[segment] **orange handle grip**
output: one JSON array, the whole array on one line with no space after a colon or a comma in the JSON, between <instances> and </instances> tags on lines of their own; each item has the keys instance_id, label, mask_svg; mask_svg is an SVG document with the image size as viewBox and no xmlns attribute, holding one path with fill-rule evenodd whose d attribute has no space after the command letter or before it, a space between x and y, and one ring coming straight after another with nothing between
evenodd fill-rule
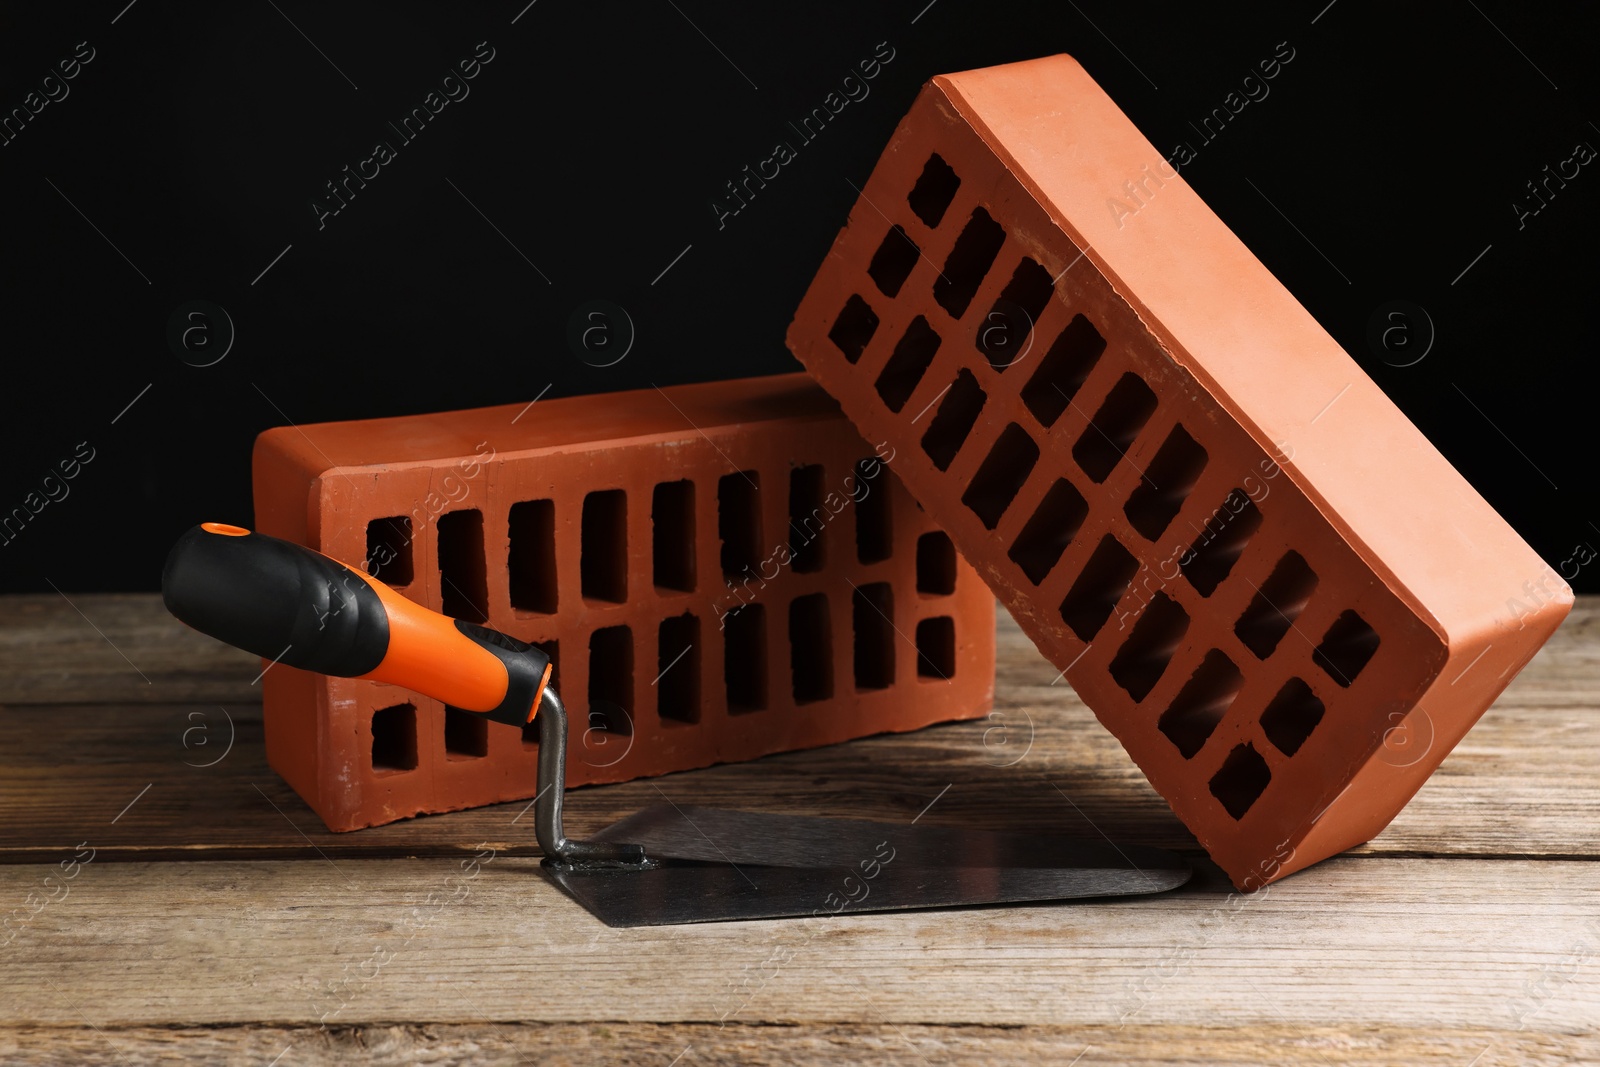
<instances>
[{"instance_id":1,"label":"orange handle grip","mask_svg":"<svg viewBox=\"0 0 1600 1067\"><path fill-rule=\"evenodd\" d=\"M499 706L508 694L509 674L501 660L457 627L455 620L410 601L380 581L367 575L352 571L378 594L389 622L389 644L382 661L375 669L358 677L397 685L435 698L466 711L487 712Z\"/></svg>"}]
</instances>

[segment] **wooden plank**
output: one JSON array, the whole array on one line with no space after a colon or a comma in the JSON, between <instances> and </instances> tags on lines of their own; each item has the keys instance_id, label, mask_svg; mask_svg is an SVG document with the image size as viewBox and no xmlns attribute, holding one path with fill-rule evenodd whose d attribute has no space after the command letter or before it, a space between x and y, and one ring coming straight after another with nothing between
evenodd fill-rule
<instances>
[{"instance_id":1,"label":"wooden plank","mask_svg":"<svg viewBox=\"0 0 1600 1067\"><path fill-rule=\"evenodd\" d=\"M0 704L115 702L119 704L190 702L258 702L260 691L250 685L262 670L261 660L188 628L166 613L158 594L38 594L0 596Z\"/></svg>"},{"instance_id":2,"label":"wooden plank","mask_svg":"<svg viewBox=\"0 0 1600 1067\"><path fill-rule=\"evenodd\" d=\"M404 855L456 851L483 841L535 854L530 817L521 803L415 819L346 834L329 833L314 813L266 766L259 708L185 705L130 707L61 705L0 709L0 858L7 862L53 859L90 836L105 858L299 856ZM1031 752L1015 767L995 766L1027 749L1025 731L1000 747L992 724L981 720L632 783L575 790L567 802L569 829L588 834L667 795L673 801L766 811L795 811L860 818L910 819L951 786L927 816L928 822L1038 826L1098 837L1097 826L1122 839L1152 840L1192 849L1195 844L1115 743L1074 700L1074 713L1056 722L1038 721ZM1059 770L1051 752L1063 753L1071 771Z\"/></svg>"},{"instance_id":3,"label":"wooden plank","mask_svg":"<svg viewBox=\"0 0 1600 1067\"><path fill-rule=\"evenodd\" d=\"M846 1023L856 1025L1326 1027L1357 1036L1371 1027L1594 1034L1600 1000L1600 864L1551 861L1332 860L1250 897L1233 894L1219 876L1162 896L1069 905L867 915L625 930L608 929L545 882L531 860L501 856L472 867L456 859L164 864L85 864L57 891L45 886L61 869L31 865L0 868L0 901L20 907L29 891L60 895L19 923L0 970L0 1025L129 1026L271 1023L339 1026L383 1022Z\"/></svg>"},{"instance_id":4,"label":"wooden plank","mask_svg":"<svg viewBox=\"0 0 1600 1067\"><path fill-rule=\"evenodd\" d=\"M1327 1025L1312 1027L1263 1026L1240 1030L1191 1027L1012 1027L828 1024L762 1025L514 1024L376 1025L324 1029L276 1026L141 1028L0 1028L0 1061L20 1067L74 1063L84 1067L147 1062L274 1063L287 1067L340 1067L353 1062L377 1065L411 1064L538 1065L553 1067L655 1064L667 1067L830 1067L842 1063L868 1063L893 1067L1003 1067L1007 1065L1166 1067L1257 1063L1297 1067L1507 1067L1600 1062L1600 1039L1593 1034L1550 1034L1482 1029L1442 1031L1379 1027L1355 1031Z\"/></svg>"},{"instance_id":5,"label":"wooden plank","mask_svg":"<svg viewBox=\"0 0 1600 1067\"><path fill-rule=\"evenodd\" d=\"M226 702L206 704L35 705L0 709L0 862L50 861L91 837L105 858L420 855L461 851L481 841L534 854L531 827L520 803L412 820L344 835L331 834L265 764L259 704ZM586 834L666 795L680 803L889 820L910 818L950 786L927 815L927 821L1096 836L1195 851L1194 841L1116 743L1008 620L1003 621L996 710L989 718L646 781L574 791L568 806L571 829ZM1591 711L1600 695L1600 598L1585 598L1582 609L1463 742L1390 828L1356 855L1600 856L1600 724Z\"/></svg>"},{"instance_id":6,"label":"wooden plank","mask_svg":"<svg viewBox=\"0 0 1600 1067\"><path fill-rule=\"evenodd\" d=\"M172 705L147 707L53 706L0 709L0 862L45 861L92 836L106 859L358 855L418 855L460 851L482 841L534 855L531 820L520 803L409 820L353 833L334 834L265 764L259 706ZM926 822L1035 830L1153 844L1198 853L1193 840L1116 744L1074 698L1052 696L1057 706L1021 699L1023 686L1002 684L1001 720L955 724L639 782L574 790L567 815L572 832L585 835L665 796L678 803L895 821L912 817L936 798ZM1353 855L1600 856L1600 743L1600 724L1586 707L1494 707L1388 830ZM1000 745L1002 721L1010 737Z\"/></svg>"}]
</instances>

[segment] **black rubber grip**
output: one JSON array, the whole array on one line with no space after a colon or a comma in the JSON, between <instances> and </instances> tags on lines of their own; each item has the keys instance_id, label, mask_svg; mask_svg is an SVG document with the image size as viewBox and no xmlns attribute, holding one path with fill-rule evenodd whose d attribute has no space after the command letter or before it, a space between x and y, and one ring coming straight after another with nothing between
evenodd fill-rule
<instances>
[{"instance_id":1,"label":"black rubber grip","mask_svg":"<svg viewBox=\"0 0 1600 1067\"><path fill-rule=\"evenodd\" d=\"M390 641L389 621L379 596L362 575L329 558L288 541L253 532L217 533L198 525L185 533L170 551L162 575L164 605L174 616L197 630L264 658L327 675L354 677L372 672L383 660Z\"/></svg>"},{"instance_id":2,"label":"black rubber grip","mask_svg":"<svg viewBox=\"0 0 1600 1067\"><path fill-rule=\"evenodd\" d=\"M499 631L457 619L453 621L458 630L495 656L505 667L507 674L507 693L500 705L484 713L493 721L518 726L524 725L532 718L550 660L539 647L515 639Z\"/></svg>"}]
</instances>

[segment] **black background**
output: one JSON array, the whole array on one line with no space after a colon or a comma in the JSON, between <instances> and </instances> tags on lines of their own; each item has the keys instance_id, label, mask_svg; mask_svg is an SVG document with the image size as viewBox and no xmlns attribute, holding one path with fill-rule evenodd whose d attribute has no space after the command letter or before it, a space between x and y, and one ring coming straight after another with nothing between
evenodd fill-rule
<instances>
[{"instance_id":1,"label":"black background","mask_svg":"<svg viewBox=\"0 0 1600 1067\"><path fill-rule=\"evenodd\" d=\"M1518 228L1525 183L1600 138L1593 51L1600 15L1591 4L1555 16L1499 0L1402 6L1349 0L1192 6L937 2L763 6L702 1L318 4L289 0L210 4L119 1L0 11L0 112L8 113L84 40L96 56L0 153L5 377L0 515L20 505L85 440L96 458L0 552L0 590L154 590L165 552L182 528L204 519L250 523L249 451L255 433L273 425L428 411L797 369L782 341L794 308L892 130L928 76L1064 51L1074 54L1164 154L1183 140L1199 149L1183 176L1463 472L1552 565L1600 537L1600 510L1592 499L1589 378L1600 161L1588 166ZM483 40L495 51L469 89L320 230L309 203L358 160ZM739 214L720 228L710 202L743 167L760 159L882 42L895 51L882 73ZM587 366L566 341L574 309L597 298L625 307L638 333L628 357L612 367ZM226 359L190 367L167 345L168 318L192 299L224 306L237 332ZM1420 363L1391 367L1366 341L1373 312L1394 299L1424 307L1437 336ZM1285 41L1294 61L1208 145L1191 129ZM1600 591L1593 563L1572 584Z\"/></svg>"}]
</instances>

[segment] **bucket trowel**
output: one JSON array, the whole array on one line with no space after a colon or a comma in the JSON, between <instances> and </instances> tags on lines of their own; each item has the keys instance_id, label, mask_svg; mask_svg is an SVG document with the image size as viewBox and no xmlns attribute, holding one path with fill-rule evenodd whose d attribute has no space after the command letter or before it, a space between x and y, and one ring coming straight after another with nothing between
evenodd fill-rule
<instances>
[{"instance_id":1,"label":"bucket trowel","mask_svg":"<svg viewBox=\"0 0 1600 1067\"><path fill-rule=\"evenodd\" d=\"M1047 836L841 819L753 813L666 804L651 806L580 842L562 832L568 714L551 682L550 659L539 649L493 629L431 612L367 575L303 546L233 526L207 522L186 532L172 549L163 571L163 597L169 612L199 631L278 663L334 676L365 678L395 684L519 729L536 720L539 740L535 827L546 877L609 926L624 927L1101 897L1160 892L1186 883L1191 871L1179 857L1159 849Z\"/></svg>"}]
</instances>

